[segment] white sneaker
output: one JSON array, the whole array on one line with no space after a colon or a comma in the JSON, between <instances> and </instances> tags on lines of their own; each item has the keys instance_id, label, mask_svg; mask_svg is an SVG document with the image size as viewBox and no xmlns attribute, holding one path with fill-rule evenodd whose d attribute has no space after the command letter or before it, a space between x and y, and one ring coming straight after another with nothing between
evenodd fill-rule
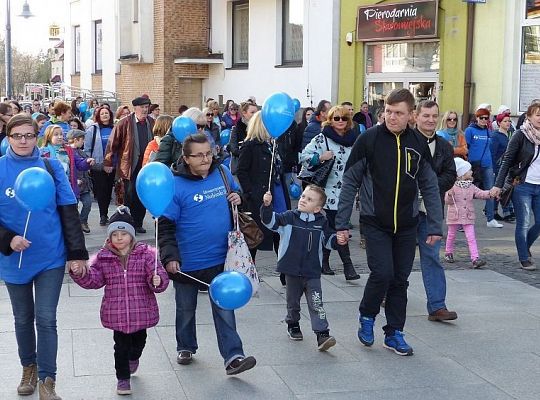
<instances>
[{"instance_id":1,"label":"white sneaker","mask_svg":"<svg viewBox=\"0 0 540 400\"><path fill-rule=\"evenodd\" d=\"M488 228L502 228L504 225L500 223L494 219L490 220L492 221L487 222L487 224L486 224Z\"/></svg>"}]
</instances>

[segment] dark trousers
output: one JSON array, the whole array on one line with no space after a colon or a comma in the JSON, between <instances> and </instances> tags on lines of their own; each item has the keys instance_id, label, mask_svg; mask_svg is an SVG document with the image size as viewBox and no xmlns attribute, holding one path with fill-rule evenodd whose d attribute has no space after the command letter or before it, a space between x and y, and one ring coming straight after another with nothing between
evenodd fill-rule
<instances>
[{"instance_id":1,"label":"dark trousers","mask_svg":"<svg viewBox=\"0 0 540 400\"><path fill-rule=\"evenodd\" d=\"M343 264L352 264L350 256L349 244L341 245L338 244L337 247L338 254L339 254ZM337 210L324 209L327 220L329 225L331 229L335 230L335 219L337 212ZM323 253L327 253L330 254L330 250L323 247Z\"/></svg>"},{"instance_id":2,"label":"dark trousers","mask_svg":"<svg viewBox=\"0 0 540 400\"><path fill-rule=\"evenodd\" d=\"M278 254L279 245L280 241L280 237L278 233L272 232L273 245L275 253ZM255 261L255 259L257 252L257 248L253 248L255 249L250 249L250 253L252 257L253 261Z\"/></svg>"},{"instance_id":3,"label":"dark trousers","mask_svg":"<svg viewBox=\"0 0 540 400\"><path fill-rule=\"evenodd\" d=\"M136 168L133 172L130 180L124 180L124 186L125 194L124 205L128 206L129 208L135 224L135 227L142 227L144 218L146 213L146 209L142 203L136 191L136 180L141 168L140 163L139 163Z\"/></svg>"},{"instance_id":4,"label":"dark trousers","mask_svg":"<svg viewBox=\"0 0 540 400\"><path fill-rule=\"evenodd\" d=\"M111 201L113 186L114 188L115 174L115 170L108 174L104 171L91 171L91 175L93 183L93 191L98 203L99 209L100 217L108 217L108 209Z\"/></svg>"},{"instance_id":5,"label":"dark trousers","mask_svg":"<svg viewBox=\"0 0 540 400\"><path fill-rule=\"evenodd\" d=\"M146 343L147 333L145 328L141 330L128 334L115 330L113 336L115 344L114 347L114 354L116 375L117 379L129 379L130 377L129 361L138 360L141 356Z\"/></svg>"},{"instance_id":6,"label":"dark trousers","mask_svg":"<svg viewBox=\"0 0 540 400\"><path fill-rule=\"evenodd\" d=\"M382 300L386 296L385 312L388 323L383 328L386 335L393 335L395 330L403 331L406 318L408 279L411 271L416 249L416 226L396 233L388 232L364 223L363 230L366 240L366 249L368 265L370 272L359 309L361 315L374 318L379 313Z\"/></svg>"}]
</instances>

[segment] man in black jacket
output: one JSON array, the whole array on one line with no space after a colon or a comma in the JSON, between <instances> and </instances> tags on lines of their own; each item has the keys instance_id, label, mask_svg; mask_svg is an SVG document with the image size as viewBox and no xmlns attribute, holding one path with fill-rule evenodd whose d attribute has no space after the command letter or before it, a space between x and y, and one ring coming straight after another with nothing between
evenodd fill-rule
<instances>
[{"instance_id":1,"label":"man in black jacket","mask_svg":"<svg viewBox=\"0 0 540 400\"><path fill-rule=\"evenodd\" d=\"M419 134L407 126L414 107L414 97L407 89L396 89L388 95L385 110L385 123L369 129L356 140L347 163L335 222L339 244L347 243L349 236L348 224L356 194L360 188L360 220L366 240L366 250L370 275L367 281L360 307L360 328L357 335L364 345L371 346L374 342L373 324L383 299L386 293L386 312L387 323L383 328L385 335L384 346L400 355L413 355L413 349L405 342L403 332L406 315L408 281L415 255L418 218L418 188L420 188L427 211L427 245L434 245L442 237L442 207L435 174L429 164L430 156L428 146Z\"/></svg>"},{"instance_id":2,"label":"man in black jacket","mask_svg":"<svg viewBox=\"0 0 540 400\"><path fill-rule=\"evenodd\" d=\"M440 248L440 242L430 245L426 244L427 234L427 221L426 210L421 199L417 233L422 275L427 298L428 320L433 321L439 321L454 320L458 317L456 312L448 310L445 303L446 293L446 281L444 269L440 262L439 252ZM439 115L439 109L437 103L430 100L426 100L419 103L416 109L416 132L426 139L431 155L431 165L437 177L439 190L441 197L441 204L443 204L445 192L452 188L456 179L456 170L453 155L453 149L449 142L437 135L435 131Z\"/></svg>"}]
</instances>

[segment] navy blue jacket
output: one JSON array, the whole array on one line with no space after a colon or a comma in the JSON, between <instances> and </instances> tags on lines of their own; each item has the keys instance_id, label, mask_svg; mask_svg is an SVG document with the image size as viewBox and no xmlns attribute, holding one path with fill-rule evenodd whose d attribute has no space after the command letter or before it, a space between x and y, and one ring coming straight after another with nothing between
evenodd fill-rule
<instances>
[{"instance_id":1,"label":"navy blue jacket","mask_svg":"<svg viewBox=\"0 0 540 400\"><path fill-rule=\"evenodd\" d=\"M497 174L501 165L503 156L506 151L509 141L509 139L507 135L497 130L497 131L493 132L491 138L490 143L490 147L492 158L493 170L495 174Z\"/></svg>"},{"instance_id":2,"label":"navy blue jacket","mask_svg":"<svg viewBox=\"0 0 540 400\"><path fill-rule=\"evenodd\" d=\"M289 275L307 278L320 278L321 272L323 246L329 249L336 249L337 241L335 233L330 228L326 218L322 213L310 214L301 212L297 209L279 213L274 213L272 205L265 207L263 203L260 210L262 222L267 228L280 234L280 242L278 252L277 271Z\"/></svg>"},{"instance_id":3,"label":"navy blue jacket","mask_svg":"<svg viewBox=\"0 0 540 400\"><path fill-rule=\"evenodd\" d=\"M306 128L304 132L302 142L302 146L301 150L303 150L311 141L314 137L321 133L322 128L321 123L317 118L316 115L313 115Z\"/></svg>"}]
</instances>

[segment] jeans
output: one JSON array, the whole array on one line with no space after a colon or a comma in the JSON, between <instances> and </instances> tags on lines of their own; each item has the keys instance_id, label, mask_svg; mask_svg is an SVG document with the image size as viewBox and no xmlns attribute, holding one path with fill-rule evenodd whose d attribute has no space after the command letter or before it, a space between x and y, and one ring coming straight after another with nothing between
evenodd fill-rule
<instances>
[{"instance_id":1,"label":"jeans","mask_svg":"<svg viewBox=\"0 0 540 400\"><path fill-rule=\"evenodd\" d=\"M516 217L515 240L519 261L526 261L529 257L529 250L540 234L540 185L536 184L524 183L515 187L512 197Z\"/></svg>"},{"instance_id":2,"label":"jeans","mask_svg":"<svg viewBox=\"0 0 540 400\"><path fill-rule=\"evenodd\" d=\"M114 354L116 375L117 379L130 379L130 375L129 361L133 361L138 360L141 356L146 343L147 333L145 328L141 330L128 334L115 330L113 334L114 344Z\"/></svg>"},{"instance_id":3,"label":"jeans","mask_svg":"<svg viewBox=\"0 0 540 400\"><path fill-rule=\"evenodd\" d=\"M444 269L440 262L439 253L441 244L439 240L432 245L426 243L428 233L427 230L427 221L426 214L422 212L419 215L419 221L417 229L417 237L419 249L422 277L427 298L427 309L430 314L438 310L446 307L445 301L446 295L446 281Z\"/></svg>"},{"instance_id":4,"label":"jeans","mask_svg":"<svg viewBox=\"0 0 540 400\"><path fill-rule=\"evenodd\" d=\"M416 226L394 233L382 230L370 224L363 224L363 230L365 235L368 266L371 272L365 286L364 293L359 309L361 315L373 318L380 312L380 305L386 294L385 312L388 324L382 328L386 335L393 335L395 330L403 330L406 318L408 278L411 271L416 249Z\"/></svg>"},{"instance_id":5,"label":"jeans","mask_svg":"<svg viewBox=\"0 0 540 400\"><path fill-rule=\"evenodd\" d=\"M494 176L492 167L482 167L482 182L484 190L489 190L493 187L494 183ZM494 219L495 202L492 198L485 201L485 207L486 217L488 222Z\"/></svg>"},{"instance_id":6,"label":"jeans","mask_svg":"<svg viewBox=\"0 0 540 400\"><path fill-rule=\"evenodd\" d=\"M313 332L322 332L328 330L328 323L326 317L326 313L323 306L321 283L320 278L307 278L299 276L286 275L286 290L287 314L285 321L288 325L300 322L300 301L303 293L305 294Z\"/></svg>"},{"instance_id":7,"label":"jeans","mask_svg":"<svg viewBox=\"0 0 540 400\"><path fill-rule=\"evenodd\" d=\"M80 212L80 219L81 223L88 223L88 217L91 210L92 202L92 197L90 192L84 192L86 193L81 193L80 196L79 200L82 204L82 208Z\"/></svg>"},{"instance_id":8,"label":"jeans","mask_svg":"<svg viewBox=\"0 0 540 400\"><path fill-rule=\"evenodd\" d=\"M32 282L25 284L14 284L6 283L12 307L15 323L15 331L19 356L22 366L28 366L37 362L39 379L44 380L47 376L55 380L57 368L56 364L58 341L56 312L64 274L64 266L45 271L34 277ZM37 330L37 347L36 344L36 328Z\"/></svg>"},{"instance_id":9,"label":"jeans","mask_svg":"<svg viewBox=\"0 0 540 400\"><path fill-rule=\"evenodd\" d=\"M198 348L196 333L196 322L195 318L197 305L198 287L196 284L187 284L174 281L176 308L176 331L177 351L188 350L194 354ZM244 354L241 340L236 330L236 325L234 311L230 310L224 310L216 306L210 298L210 301L219 350L224 360L226 368L236 357L244 357Z\"/></svg>"}]
</instances>

